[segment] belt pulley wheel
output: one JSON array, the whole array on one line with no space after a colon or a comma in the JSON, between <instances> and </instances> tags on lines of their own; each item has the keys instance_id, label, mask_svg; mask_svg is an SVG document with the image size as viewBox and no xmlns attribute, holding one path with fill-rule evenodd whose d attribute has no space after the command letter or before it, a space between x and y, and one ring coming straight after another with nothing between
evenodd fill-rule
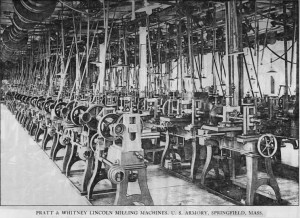
<instances>
[{"instance_id":1,"label":"belt pulley wheel","mask_svg":"<svg viewBox=\"0 0 300 218\"><path fill-rule=\"evenodd\" d=\"M125 174L125 170L120 166L114 165L116 166L112 166L108 171L107 176L110 181L114 184L120 184L123 180L124 182Z\"/></svg>"},{"instance_id":2,"label":"belt pulley wheel","mask_svg":"<svg viewBox=\"0 0 300 218\"><path fill-rule=\"evenodd\" d=\"M25 30L23 31L30 29L32 29L35 25L35 23L27 23L23 21L15 14L13 16L12 22L15 27L21 30Z\"/></svg>"},{"instance_id":3,"label":"belt pulley wheel","mask_svg":"<svg viewBox=\"0 0 300 218\"><path fill-rule=\"evenodd\" d=\"M19 17L19 18L27 23L33 22L41 22L50 16L53 12L56 6L57 1L51 1L53 2L52 4L47 6L47 10L44 6L40 8L39 13L36 13L31 10L28 10L28 8L24 7L20 0L13 0L14 8L15 8L15 12ZM29 6L28 3L27 6ZM23 2L24 4L24 1Z\"/></svg>"},{"instance_id":4,"label":"belt pulley wheel","mask_svg":"<svg viewBox=\"0 0 300 218\"><path fill-rule=\"evenodd\" d=\"M79 155L80 159L85 160L87 160L87 159L92 157L93 152L92 151L89 147L79 146L78 149L78 157Z\"/></svg>"},{"instance_id":5,"label":"belt pulley wheel","mask_svg":"<svg viewBox=\"0 0 300 218\"><path fill-rule=\"evenodd\" d=\"M41 13L46 10L50 8L48 7L51 7L51 4L55 3L55 1L49 1L45 0L43 1L27 0L20 0L21 3L26 9L35 13Z\"/></svg>"}]
</instances>

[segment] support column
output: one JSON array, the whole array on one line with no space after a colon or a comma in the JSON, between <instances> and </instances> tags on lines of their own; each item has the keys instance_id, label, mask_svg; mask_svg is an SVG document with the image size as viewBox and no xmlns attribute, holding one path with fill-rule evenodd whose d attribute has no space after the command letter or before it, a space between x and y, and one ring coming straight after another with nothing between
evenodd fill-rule
<instances>
[{"instance_id":1,"label":"support column","mask_svg":"<svg viewBox=\"0 0 300 218\"><path fill-rule=\"evenodd\" d=\"M228 64L228 74L225 81L226 85L226 96L232 96L232 102L227 98L227 105L238 106L239 100L243 94L243 84L244 80L243 71L243 61L242 57L243 57L241 53L243 52L241 33L241 21L242 23L241 15L238 16L237 7L237 0L231 0L226 3L226 45L226 53ZM233 89L233 84L235 86Z\"/></svg>"},{"instance_id":2,"label":"support column","mask_svg":"<svg viewBox=\"0 0 300 218\"><path fill-rule=\"evenodd\" d=\"M99 88L100 93L102 93L104 92L105 80L105 70L106 58L106 52L105 43L101 43L99 47L99 59L100 63L97 65L99 68L99 75L97 85Z\"/></svg>"},{"instance_id":3,"label":"support column","mask_svg":"<svg viewBox=\"0 0 300 218\"><path fill-rule=\"evenodd\" d=\"M76 59L76 66L75 73L76 71L75 84L76 84L75 89L76 90L75 95L76 99L79 95L80 85L81 74L80 76L81 72L80 74L80 70L79 55L77 50Z\"/></svg>"},{"instance_id":4,"label":"support column","mask_svg":"<svg viewBox=\"0 0 300 218\"><path fill-rule=\"evenodd\" d=\"M139 91L140 97L144 97L146 96L146 92L144 91L148 91L147 88L147 47L146 43L147 37L147 27L140 27L139 30L139 45L140 55L140 59L139 64L140 62L139 77Z\"/></svg>"}]
</instances>

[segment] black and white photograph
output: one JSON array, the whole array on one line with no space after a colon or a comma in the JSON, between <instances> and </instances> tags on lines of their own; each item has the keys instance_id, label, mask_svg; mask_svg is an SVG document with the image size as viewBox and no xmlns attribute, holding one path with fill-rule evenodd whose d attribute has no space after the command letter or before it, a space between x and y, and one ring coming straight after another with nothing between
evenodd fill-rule
<instances>
[{"instance_id":1,"label":"black and white photograph","mask_svg":"<svg viewBox=\"0 0 300 218\"><path fill-rule=\"evenodd\" d=\"M292 218L300 217L299 196L299 0L0 0L0 166L0 217L15 218L38 218L157 217L249 217Z\"/></svg>"}]
</instances>

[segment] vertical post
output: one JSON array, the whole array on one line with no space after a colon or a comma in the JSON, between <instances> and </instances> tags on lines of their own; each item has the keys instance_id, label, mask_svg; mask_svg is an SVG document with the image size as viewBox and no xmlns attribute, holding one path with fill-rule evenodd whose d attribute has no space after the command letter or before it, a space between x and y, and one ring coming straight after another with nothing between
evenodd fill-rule
<instances>
[{"instance_id":1,"label":"vertical post","mask_svg":"<svg viewBox=\"0 0 300 218\"><path fill-rule=\"evenodd\" d=\"M287 21L286 23L287 16L286 9L286 5L287 4L283 3L283 13L284 17L283 21L284 29L284 46L285 60L285 87L284 96L283 109L284 113L286 113L288 109L288 89L289 91L288 84L288 62L287 57L288 59L287 48Z\"/></svg>"},{"instance_id":2,"label":"vertical post","mask_svg":"<svg viewBox=\"0 0 300 218\"><path fill-rule=\"evenodd\" d=\"M90 83L89 66L89 58L90 52L89 54L90 50L90 23L89 10L90 9L88 9L87 22L87 36L86 53L86 64L85 66L86 80L87 78L86 85L88 91L90 88ZM87 1L88 5L88 8L89 8L90 8L90 2L89 0ZM94 30L97 31L97 30L98 29ZM81 38L81 33L80 36Z\"/></svg>"},{"instance_id":3,"label":"vertical post","mask_svg":"<svg viewBox=\"0 0 300 218\"><path fill-rule=\"evenodd\" d=\"M236 106L239 104L240 94L243 94L243 84L240 89L240 84L238 80L243 78L243 63L242 44L240 34L241 36L241 24L242 20L238 16L237 9L236 0L231 0L226 3L226 32L227 36L226 45L226 53L228 56L228 75L225 82L227 87L226 95L232 96L232 102L228 98L226 101L227 105ZM233 90L233 83L236 86ZM244 80L239 80L242 81Z\"/></svg>"},{"instance_id":4,"label":"vertical post","mask_svg":"<svg viewBox=\"0 0 300 218\"><path fill-rule=\"evenodd\" d=\"M146 95L145 91L147 86L147 48L146 44L147 32L147 28L145 27L140 27L139 30L139 45L140 55L140 59L139 64L140 62L139 77L139 91L140 97L145 97Z\"/></svg>"},{"instance_id":5,"label":"vertical post","mask_svg":"<svg viewBox=\"0 0 300 218\"><path fill-rule=\"evenodd\" d=\"M165 61L165 81L164 79L165 83L166 91L169 92L170 90L170 81L171 69L170 64L171 66L171 62L170 60L166 58ZM167 56L167 54L164 55Z\"/></svg>"},{"instance_id":6,"label":"vertical post","mask_svg":"<svg viewBox=\"0 0 300 218\"><path fill-rule=\"evenodd\" d=\"M96 66L100 67L99 68L99 74L97 86L99 87L99 92L102 93L104 92L105 78L105 72L106 56L106 47L105 43L103 43L99 45L99 58L100 64Z\"/></svg>"},{"instance_id":7,"label":"vertical post","mask_svg":"<svg viewBox=\"0 0 300 218\"><path fill-rule=\"evenodd\" d=\"M228 70L228 74L225 79L226 91L226 96L230 96L231 92L231 85L230 81L231 75L231 63L229 53L229 31L230 33L229 28L230 16L229 12L230 6L230 2L226 2L225 5L225 26L226 42L225 46L226 52L226 56L225 60L227 60ZM227 106L231 105L231 103L230 98L226 98L226 104ZM202 43L203 45L203 42Z\"/></svg>"},{"instance_id":8,"label":"vertical post","mask_svg":"<svg viewBox=\"0 0 300 218\"><path fill-rule=\"evenodd\" d=\"M81 75L80 74L80 65L79 56L79 52L77 49L76 53L75 58L76 56L76 68L75 73L76 71L75 84L75 88L76 92L75 93L75 97L78 97L79 96L80 84Z\"/></svg>"},{"instance_id":9,"label":"vertical post","mask_svg":"<svg viewBox=\"0 0 300 218\"><path fill-rule=\"evenodd\" d=\"M297 68L296 73L296 98L297 100L295 101L299 102L299 70L298 72L299 68L299 39L297 42L297 50L296 65L296 70ZM298 105L298 103L295 104ZM297 28L299 28L298 26Z\"/></svg>"},{"instance_id":10,"label":"vertical post","mask_svg":"<svg viewBox=\"0 0 300 218\"><path fill-rule=\"evenodd\" d=\"M192 37L193 37L191 30L192 30L191 18L189 14L187 14L187 30L188 40L189 62L191 74L191 80L193 84L192 83L193 89L193 94L196 90L194 78L194 63L193 46L193 41ZM194 116L191 117L194 118Z\"/></svg>"},{"instance_id":11,"label":"vertical post","mask_svg":"<svg viewBox=\"0 0 300 218\"><path fill-rule=\"evenodd\" d=\"M177 91L179 91L179 93L182 93L183 86L182 71L183 71L182 68L183 63L182 56L182 38L181 21L181 14L180 16L179 23L177 27L178 29L177 46L177 50L179 46L179 51L177 63Z\"/></svg>"},{"instance_id":12,"label":"vertical post","mask_svg":"<svg viewBox=\"0 0 300 218\"><path fill-rule=\"evenodd\" d=\"M240 13L242 9L242 1L240 1L240 9L238 12L236 9L237 21L237 41L238 51L239 53L237 58L238 68L238 83L239 85L238 96L239 94L238 99L240 101L244 96L244 67L243 69L244 54L241 54L242 51L243 53L243 46L242 29L242 25L243 17L242 13ZM251 87L252 85L250 79L249 77L249 80ZM251 88L252 92L253 92L252 86ZM241 105L241 102L238 104Z\"/></svg>"}]
</instances>

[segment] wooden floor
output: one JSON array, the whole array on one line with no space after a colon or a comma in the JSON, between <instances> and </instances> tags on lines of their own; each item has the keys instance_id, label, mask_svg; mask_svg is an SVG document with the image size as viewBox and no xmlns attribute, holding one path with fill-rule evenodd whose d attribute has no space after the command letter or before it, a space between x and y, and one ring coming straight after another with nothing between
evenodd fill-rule
<instances>
[{"instance_id":1,"label":"wooden floor","mask_svg":"<svg viewBox=\"0 0 300 218\"><path fill-rule=\"evenodd\" d=\"M112 205L114 196L99 197L95 195L94 200L88 201L86 197L80 195L80 189L84 165L82 161L78 162L73 166L71 176L68 178L61 173L62 160L52 162L49 158L50 150L43 151L40 147L41 142L37 144L21 126L3 104L1 104L1 204L4 205ZM233 205L232 203L196 186L196 185L170 175L156 165L149 165L147 171L148 183L149 189L155 205ZM298 204L298 195L289 193L291 186L298 194L298 184L280 179L279 185L283 191L282 196L292 204ZM129 183L129 195L138 192L138 184L134 183ZM106 187L110 185L108 181L104 181L96 185L95 191L99 190L102 186ZM63 156L64 152L62 149L57 156ZM238 181L243 185L244 181L242 178ZM53 143L50 140L48 147ZM268 189L265 193L269 193ZM290 185L287 188L286 184Z\"/></svg>"}]
</instances>

